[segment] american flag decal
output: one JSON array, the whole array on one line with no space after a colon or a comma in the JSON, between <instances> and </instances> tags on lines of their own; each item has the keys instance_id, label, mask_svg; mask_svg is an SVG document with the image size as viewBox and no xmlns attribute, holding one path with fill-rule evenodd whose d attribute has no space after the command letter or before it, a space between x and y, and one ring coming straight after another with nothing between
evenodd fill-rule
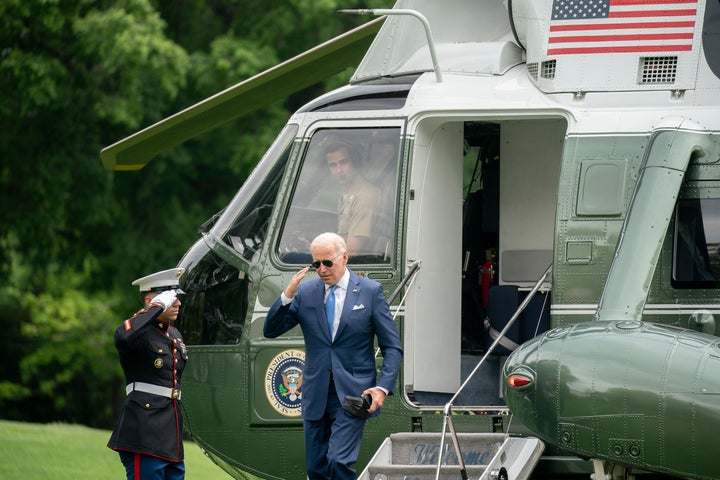
<instances>
[{"instance_id":1,"label":"american flag decal","mask_svg":"<svg viewBox=\"0 0 720 480\"><path fill-rule=\"evenodd\" d=\"M697 11L697 0L553 0L547 55L613 53L649 53L691 51Z\"/></svg>"}]
</instances>

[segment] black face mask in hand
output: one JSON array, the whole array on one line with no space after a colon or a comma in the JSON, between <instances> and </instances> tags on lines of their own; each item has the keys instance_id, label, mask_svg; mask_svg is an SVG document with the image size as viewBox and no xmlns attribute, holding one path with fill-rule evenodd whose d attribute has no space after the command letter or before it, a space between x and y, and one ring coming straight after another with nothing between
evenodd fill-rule
<instances>
[{"instance_id":1,"label":"black face mask in hand","mask_svg":"<svg viewBox=\"0 0 720 480\"><path fill-rule=\"evenodd\" d=\"M369 415L368 410L372 404L372 399L371 395L367 394L362 397L346 396L343 402L342 407L343 409L352 415L365 420Z\"/></svg>"}]
</instances>

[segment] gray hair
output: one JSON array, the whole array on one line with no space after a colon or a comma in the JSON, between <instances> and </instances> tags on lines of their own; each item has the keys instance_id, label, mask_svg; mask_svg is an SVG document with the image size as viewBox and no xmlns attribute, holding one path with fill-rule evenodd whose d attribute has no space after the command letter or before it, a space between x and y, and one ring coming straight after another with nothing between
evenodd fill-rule
<instances>
[{"instance_id":1,"label":"gray hair","mask_svg":"<svg viewBox=\"0 0 720 480\"><path fill-rule=\"evenodd\" d=\"M342 236L332 232L326 232L318 235L314 238L310 246L311 250L317 247L326 245L331 244L335 246L335 249L338 255L345 253L347 249L346 243Z\"/></svg>"}]
</instances>

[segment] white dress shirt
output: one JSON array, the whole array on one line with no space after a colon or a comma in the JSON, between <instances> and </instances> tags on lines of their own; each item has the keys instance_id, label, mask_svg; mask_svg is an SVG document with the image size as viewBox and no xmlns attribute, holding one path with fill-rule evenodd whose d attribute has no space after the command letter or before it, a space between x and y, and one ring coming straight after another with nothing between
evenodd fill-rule
<instances>
[{"instance_id":1,"label":"white dress shirt","mask_svg":"<svg viewBox=\"0 0 720 480\"><path fill-rule=\"evenodd\" d=\"M337 331L347 292L347 289L349 281L349 271L345 268L345 272L337 283L337 287L334 292L335 298L335 308L332 335L333 340ZM325 294L324 298L326 303L331 285L325 284Z\"/></svg>"}]
</instances>

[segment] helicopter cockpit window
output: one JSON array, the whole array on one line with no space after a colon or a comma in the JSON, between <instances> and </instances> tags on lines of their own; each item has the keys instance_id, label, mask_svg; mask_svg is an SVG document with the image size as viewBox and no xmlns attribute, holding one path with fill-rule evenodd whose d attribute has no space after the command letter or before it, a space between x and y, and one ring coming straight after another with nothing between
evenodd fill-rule
<instances>
[{"instance_id":1,"label":"helicopter cockpit window","mask_svg":"<svg viewBox=\"0 0 720 480\"><path fill-rule=\"evenodd\" d=\"M306 264L310 262L310 243L315 236L324 232L336 232L346 239L351 264L390 263L393 250L393 228L396 211L398 160L400 153L400 128L381 128L325 129L316 132L310 140L279 243L278 255L283 262L297 264Z\"/></svg>"},{"instance_id":2,"label":"helicopter cockpit window","mask_svg":"<svg viewBox=\"0 0 720 480\"><path fill-rule=\"evenodd\" d=\"M257 261L267 235L267 226L279 189L283 173L291 152L294 138L297 131L297 125L287 125L243 185L212 230L213 234L222 239L250 263Z\"/></svg>"},{"instance_id":3,"label":"helicopter cockpit window","mask_svg":"<svg viewBox=\"0 0 720 480\"><path fill-rule=\"evenodd\" d=\"M672 283L675 288L720 288L720 199L685 199L679 201L676 207L673 258L673 279Z\"/></svg>"}]
</instances>

